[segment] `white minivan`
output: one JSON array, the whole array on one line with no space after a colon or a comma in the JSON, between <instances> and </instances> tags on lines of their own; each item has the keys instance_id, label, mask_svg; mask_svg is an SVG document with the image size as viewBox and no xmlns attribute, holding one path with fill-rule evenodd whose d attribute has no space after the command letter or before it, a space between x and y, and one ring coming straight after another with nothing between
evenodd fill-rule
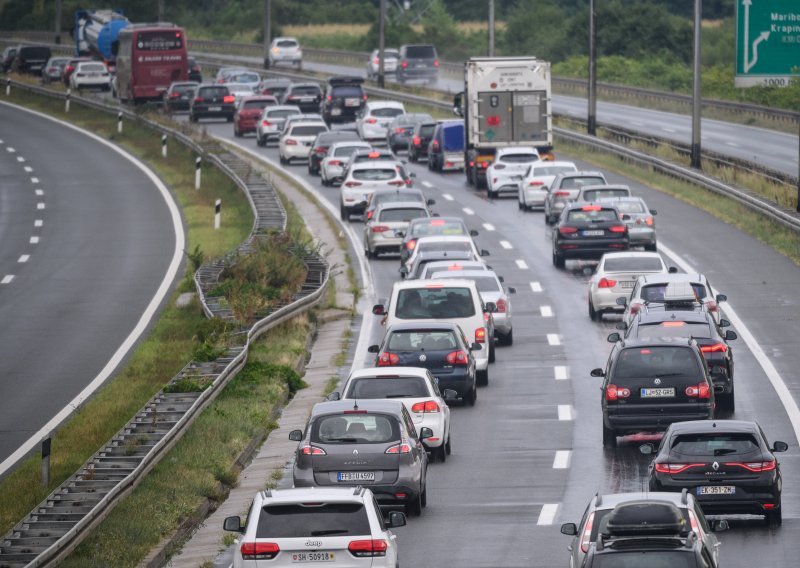
<instances>
[{"instance_id":1,"label":"white minivan","mask_svg":"<svg viewBox=\"0 0 800 568\"><path fill-rule=\"evenodd\" d=\"M460 326L469 340L487 347L474 352L477 374L476 378L479 385L488 385L488 368L490 361L494 359L494 347L489 325L491 314L496 308L492 303L483 304L474 280L450 279L446 281L419 280L395 282L387 305L378 304L373 307L373 314L384 316L382 323L387 327L395 324L412 322L417 323L446 321Z\"/></svg>"}]
</instances>

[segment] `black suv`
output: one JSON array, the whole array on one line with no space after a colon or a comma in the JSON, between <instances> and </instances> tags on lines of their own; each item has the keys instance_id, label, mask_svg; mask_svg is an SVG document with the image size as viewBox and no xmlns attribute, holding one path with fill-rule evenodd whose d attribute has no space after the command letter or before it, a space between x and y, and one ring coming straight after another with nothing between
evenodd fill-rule
<instances>
[{"instance_id":1,"label":"black suv","mask_svg":"<svg viewBox=\"0 0 800 568\"><path fill-rule=\"evenodd\" d=\"M409 80L421 79L428 83L435 83L438 78L439 62L436 50L433 45L404 45L400 47L398 64L396 73L397 81L402 84Z\"/></svg>"},{"instance_id":2,"label":"black suv","mask_svg":"<svg viewBox=\"0 0 800 568\"><path fill-rule=\"evenodd\" d=\"M298 106L303 113L315 113L319 111L320 105L322 98L322 91L320 87L317 83L294 83L289 86L285 92L280 104Z\"/></svg>"},{"instance_id":3,"label":"black suv","mask_svg":"<svg viewBox=\"0 0 800 568\"><path fill-rule=\"evenodd\" d=\"M232 122L235 114L235 98L226 86L214 84L201 84L196 89L192 98L189 109L190 117L190 122L196 122L201 118L215 118L219 117L226 118L227 122Z\"/></svg>"},{"instance_id":4,"label":"black suv","mask_svg":"<svg viewBox=\"0 0 800 568\"><path fill-rule=\"evenodd\" d=\"M412 133L408 148L408 153L409 161L416 162L421 158L428 158L428 147L432 139L434 131L436 127L436 122L422 122L416 124Z\"/></svg>"},{"instance_id":5,"label":"black suv","mask_svg":"<svg viewBox=\"0 0 800 568\"><path fill-rule=\"evenodd\" d=\"M599 258L607 252L617 252L629 249L629 237L628 228L622 220L617 209L610 205L602 205L586 203L571 203L566 206L553 230L552 237L553 246L552 259L553 265L558 268L565 268L565 259L592 259Z\"/></svg>"},{"instance_id":6,"label":"black suv","mask_svg":"<svg viewBox=\"0 0 800 568\"><path fill-rule=\"evenodd\" d=\"M756 422L733 420L682 422L668 428L649 467L649 487L651 491L680 491L685 487L695 496L706 514L747 514L764 515L767 524L774 526L782 523L781 493L782 481L780 466L774 453L787 451L788 445L777 440L771 447L760 426ZM653 444L644 444L639 448L645 455L654 451Z\"/></svg>"},{"instance_id":7,"label":"black suv","mask_svg":"<svg viewBox=\"0 0 800 568\"><path fill-rule=\"evenodd\" d=\"M345 141L361 141L356 133L352 131L336 130L338 131L322 132L318 134L312 145L308 161L308 171L309 175L319 175L322 161L327 155L330 145L336 142Z\"/></svg>"},{"instance_id":8,"label":"black suv","mask_svg":"<svg viewBox=\"0 0 800 568\"><path fill-rule=\"evenodd\" d=\"M327 124L338 122L353 122L364 106L367 98L362 86L364 80L359 77L342 76L344 77L331 77L328 81L328 86L320 107L320 113Z\"/></svg>"},{"instance_id":9,"label":"black suv","mask_svg":"<svg viewBox=\"0 0 800 568\"><path fill-rule=\"evenodd\" d=\"M617 342L612 349L605 370L598 368L591 371L592 376L603 377L601 403L603 415L603 446L616 447L617 436L645 431L665 430L673 422L710 419L714 416L715 403L714 387L698 345L693 339L675 338L660 338L643 340L626 339Z\"/></svg>"},{"instance_id":10,"label":"black suv","mask_svg":"<svg viewBox=\"0 0 800 568\"><path fill-rule=\"evenodd\" d=\"M37 75L41 75L45 65L52 56L50 48L46 46L18 46L13 62L13 70L19 73L29 73Z\"/></svg>"},{"instance_id":11,"label":"black suv","mask_svg":"<svg viewBox=\"0 0 800 568\"><path fill-rule=\"evenodd\" d=\"M718 325L711 314L698 307L692 311L679 310L675 311L667 311L645 307L634 319L625 334L625 339L651 339L660 337L693 338L699 346L712 378L719 407L732 412L735 411L734 368L733 350L727 342L739 338L734 330L721 331L723 327L730 327L730 322L723 318ZM614 343L620 340L619 333L613 333L608 336L608 341Z\"/></svg>"}]
</instances>

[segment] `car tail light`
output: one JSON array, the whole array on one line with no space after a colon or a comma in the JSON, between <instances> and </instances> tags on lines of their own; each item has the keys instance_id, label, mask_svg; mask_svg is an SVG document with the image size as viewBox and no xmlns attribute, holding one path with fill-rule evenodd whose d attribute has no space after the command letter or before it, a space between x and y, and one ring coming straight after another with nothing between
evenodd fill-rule
<instances>
[{"instance_id":1,"label":"car tail light","mask_svg":"<svg viewBox=\"0 0 800 568\"><path fill-rule=\"evenodd\" d=\"M421 138L418 136L414 136L412 140L413 145L417 146L421 144Z\"/></svg>"},{"instance_id":2,"label":"car tail light","mask_svg":"<svg viewBox=\"0 0 800 568\"><path fill-rule=\"evenodd\" d=\"M545 184L541 181L537 180L530 181L528 185L532 187L539 187L544 185Z\"/></svg>"},{"instance_id":3,"label":"car tail light","mask_svg":"<svg viewBox=\"0 0 800 568\"><path fill-rule=\"evenodd\" d=\"M380 60L377 56L373 61L374 65L378 65L380 64Z\"/></svg>"},{"instance_id":4,"label":"car tail light","mask_svg":"<svg viewBox=\"0 0 800 568\"><path fill-rule=\"evenodd\" d=\"M614 280L605 278L601 278L598 284L599 289L600 288L612 288L616 286L618 281Z\"/></svg>"},{"instance_id":5,"label":"car tail light","mask_svg":"<svg viewBox=\"0 0 800 568\"><path fill-rule=\"evenodd\" d=\"M373 219L372 218L374 214L374 210L369 210L366 214L367 220Z\"/></svg>"},{"instance_id":6,"label":"car tail light","mask_svg":"<svg viewBox=\"0 0 800 568\"><path fill-rule=\"evenodd\" d=\"M648 216L645 220L645 223L649 226L653 226L654 224L654 219L652 216Z\"/></svg>"},{"instance_id":7,"label":"car tail light","mask_svg":"<svg viewBox=\"0 0 800 568\"><path fill-rule=\"evenodd\" d=\"M342 166L342 162L339 160L330 160L328 163L328 165L333 166Z\"/></svg>"},{"instance_id":8,"label":"car tail light","mask_svg":"<svg viewBox=\"0 0 800 568\"><path fill-rule=\"evenodd\" d=\"M411 411L415 413L439 413L441 410L439 406L436 402L437 401L430 400L422 402L419 402L412 405Z\"/></svg>"},{"instance_id":9,"label":"car tail light","mask_svg":"<svg viewBox=\"0 0 800 568\"><path fill-rule=\"evenodd\" d=\"M385 454L404 454L411 453L411 448L410 444L404 443L400 443L402 444L397 444L388 448L385 452Z\"/></svg>"},{"instance_id":10,"label":"car tail light","mask_svg":"<svg viewBox=\"0 0 800 568\"><path fill-rule=\"evenodd\" d=\"M466 353L462 350L458 350L449 353L446 357L446 363L453 365L468 365L468 358Z\"/></svg>"},{"instance_id":11,"label":"car tail light","mask_svg":"<svg viewBox=\"0 0 800 568\"><path fill-rule=\"evenodd\" d=\"M296 140L290 138L285 140L284 144L288 146L291 145L293 146L298 144Z\"/></svg>"},{"instance_id":12,"label":"car tail light","mask_svg":"<svg viewBox=\"0 0 800 568\"><path fill-rule=\"evenodd\" d=\"M496 311L499 313L505 313L507 308L507 303L505 299L501 298L496 301Z\"/></svg>"},{"instance_id":13,"label":"car tail light","mask_svg":"<svg viewBox=\"0 0 800 568\"><path fill-rule=\"evenodd\" d=\"M367 101L368 95L366 94L364 94L362 98L363 98L363 101Z\"/></svg>"},{"instance_id":14,"label":"car tail light","mask_svg":"<svg viewBox=\"0 0 800 568\"><path fill-rule=\"evenodd\" d=\"M655 471L659 473L663 473L672 475L681 473L691 468L700 467L704 467L705 463L655 463Z\"/></svg>"},{"instance_id":15,"label":"car tail light","mask_svg":"<svg viewBox=\"0 0 800 568\"><path fill-rule=\"evenodd\" d=\"M405 133L405 129L401 127L397 127L394 129L395 133L401 134L400 133Z\"/></svg>"},{"instance_id":16,"label":"car tail light","mask_svg":"<svg viewBox=\"0 0 800 568\"><path fill-rule=\"evenodd\" d=\"M313 151L318 154L327 154L328 148L329 147L318 147Z\"/></svg>"},{"instance_id":17,"label":"car tail light","mask_svg":"<svg viewBox=\"0 0 800 568\"><path fill-rule=\"evenodd\" d=\"M694 398L705 399L709 399L710 397L711 390L708 383L703 382L696 385L693 385L686 387L685 392L686 396Z\"/></svg>"},{"instance_id":18,"label":"car tail light","mask_svg":"<svg viewBox=\"0 0 800 568\"><path fill-rule=\"evenodd\" d=\"M623 225L614 225L616 226L611 226L609 229L610 232L615 233L623 233L626 231L626 227Z\"/></svg>"},{"instance_id":19,"label":"car tail light","mask_svg":"<svg viewBox=\"0 0 800 568\"><path fill-rule=\"evenodd\" d=\"M281 551L278 545L274 543L258 542L246 542L241 544L240 550L243 560L271 560Z\"/></svg>"},{"instance_id":20,"label":"car tail light","mask_svg":"<svg viewBox=\"0 0 800 568\"><path fill-rule=\"evenodd\" d=\"M180 93L176 92L174 92L170 94L170 98L179 98L181 96Z\"/></svg>"},{"instance_id":21,"label":"car tail light","mask_svg":"<svg viewBox=\"0 0 800 568\"><path fill-rule=\"evenodd\" d=\"M194 100L195 103L200 103L204 102L204 99L201 97L196 97Z\"/></svg>"},{"instance_id":22,"label":"car tail light","mask_svg":"<svg viewBox=\"0 0 800 568\"><path fill-rule=\"evenodd\" d=\"M592 530L595 513L594 511L590 513L585 526L583 534L581 538L580 545L581 550L584 554L588 552L591 540L591 536Z\"/></svg>"},{"instance_id":23,"label":"car tail light","mask_svg":"<svg viewBox=\"0 0 800 568\"><path fill-rule=\"evenodd\" d=\"M705 345L701 347L701 352L706 353L714 353L723 352L721 353L727 352L728 348L727 344L721 343L717 343L712 345Z\"/></svg>"},{"instance_id":24,"label":"car tail light","mask_svg":"<svg viewBox=\"0 0 800 568\"><path fill-rule=\"evenodd\" d=\"M730 466L734 466L741 467L749 471L757 473L760 472L765 472L775 470L777 466L776 461L772 460L771 461L755 462L735 462L726 464L724 465Z\"/></svg>"},{"instance_id":25,"label":"car tail light","mask_svg":"<svg viewBox=\"0 0 800 568\"><path fill-rule=\"evenodd\" d=\"M267 120L262 120L262 126L272 126L272 123Z\"/></svg>"},{"instance_id":26,"label":"car tail light","mask_svg":"<svg viewBox=\"0 0 800 568\"><path fill-rule=\"evenodd\" d=\"M330 102L332 101L332 96L330 95L327 96L327 101Z\"/></svg>"},{"instance_id":27,"label":"car tail light","mask_svg":"<svg viewBox=\"0 0 800 568\"><path fill-rule=\"evenodd\" d=\"M557 191L552 194L556 197L567 197L571 194L569 192L563 191Z\"/></svg>"},{"instance_id":28,"label":"car tail light","mask_svg":"<svg viewBox=\"0 0 800 568\"><path fill-rule=\"evenodd\" d=\"M559 233L563 235L570 234L576 234L578 230L577 228L573 227L566 226L564 227L560 227L559 229Z\"/></svg>"},{"instance_id":29,"label":"car tail light","mask_svg":"<svg viewBox=\"0 0 800 568\"><path fill-rule=\"evenodd\" d=\"M321 448L314 446L308 445L301 447L300 452L304 455L326 455L326 452Z\"/></svg>"},{"instance_id":30,"label":"car tail light","mask_svg":"<svg viewBox=\"0 0 800 568\"><path fill-rule=\"evenodd\" d=\"M438 140L433 140L431 144L432 148L437 148L439 147L439 143Z\"/></svg>"},{"instance_id":31,"label":"car tail light","mask_svg":"<svg viewBox=\"0 0 800 568\"><path fill-rule=\"evenodd\" d=\"M688 510L690 521L690 525L692 530L698 537L701 533L697 519L693 511L690 509Z\"/></svg>"},{"instance_id":32,"label":"car tail light","mask_svg":"<svg viewBox=\"0 0 800 568\"><path fill-rule=\"evenodd\" d=\"M70 73L74 72L74 66L70 65L68 65L65 69L65 73L69 74Z\"/></svg>"},{"instance_id":33,"label":"car tail light","mask_svg":"<svg viewBox=\"0 0 800 568\"><path fill-rule=\"evenodd\" d=\"M223 97L223 103L234 103L235 101L235 96L231 95L228 95Z\"/></svg>"},{"instance_id":34,"label":"car tail light","mask_svg":"<svg viewBox=\"0 0 800 568\"><path fill-rule=\"evenodd\" d=\"M388 182L388 185L396 186L399 187L405 185L405 181L403 180L395 180Z\"/></svg>"},{"instance_id":35,"label":"car tail light","mask_svg":"<svg viewBox=\"0 0 800 568\"><path fill-rule=\"evenodd\" d=\"M589 205L582 207L582 211L600 211L601 207L597 205Z\"/></svg>"},{"instance_id":36,"label":"car tail light","mask_svg":"<svg viewBox=\"0 0 800 568\"><path fill-rule=\"evenodd\" d=\"M639 312L641 310L642 304L638 302L636 302L630 304L630 312L631 314L635 314Z\"/></svg>"},{"instance_id":37,"label":"car tail light","mask_svg":"<svg viewBox=\"0 0 800 568\"><path fill-rule=\"evenodd\" d=\"M363 540L351 541L348 545L348 549L351 554L356 557L385 557L388 547L388 545L385 540L379 539L375 539L371 540Z\"/></svg>"},{"instance_id":38,"label":"car tail light","mask_svg":"<svg viewBox=\"0 0 800 568\"><path fill-rule=\"evenodd\" d=\"M406 248L411 251L412 249L413 251L416 246L416 239L412 239L406 243Z\"/></svg>"},{"instance_id":39,"label":"car tail light","mask_svg":"<svg viewBox=\"0 0 800 568\"><path fill-rule=\"evenodd\" d=\"M365 121L365 122L369 124L373 124L377 123L377 119L373 118L370 118Z\"/></svg>"},{"instance_id":40,"label":"car tail light","mask_svg":"<svg viewBox=\"0 0 800 568\"><path fill-rule=\"evenodd\" d=\"M377 363L377 366L390 366L399 364L400 360L398 354L385 352L379 355Z\"/></svg>"},{"instance_id":41,"label":"car tail light","mask_svg":"<svg viewBox=\"0 0 800 568\"><path fill-rule=\"evenodd\" d=\"M435 59L433 65L438 68L439 67L439 63L438 58L436 61Z\"/></svg>"},{"instance_id":42,"label":"car tail light","mask_svg":"<svg viewBox=\"0 0 800 568\"><path fill-rule=\"evenodd\" d=\"M406 69L408 66L408 62L407 60L403 60L401 63L401 67L404 69Z\"/></svg>"},{"instance_id":43,"label":"car tail light","mask_svg":"<svg viewBox=\"0 0 800 568\"><path fill-rule=\"evenodd\" d=\"M478 343L484 343L486 339L486 329L482 327L475 330L475 341Z\"/></svg>"},{"instance_id":44,"label":"car tail light","mask_svg":"<svg viewBox=\"0 0 800 568\"><path fill-rule=\"evenodd\" d=\"M382 233L390 230L390 227L381 225L376 225L371 228L372 233Z\"/></svg>"},{"instance_id":45,"label":"car tail light","mask_svg":"<svg viewBox=\"0 0 800 568\"><path fill-rule=\"evenodd\" d=\"M616 401L622 398L627 398L631 395L630 389L626 388L620 388L614 384L610 384L606 386L605 395L605 399L608 401Z\"/></svg>"},{"instance_id":46,"label":"car tail light","mask_svg":"<svg viewBox=\"0 0 800 568\"><path fill-rule=\"evenodd\" d=\"M479 164L480 168L485 169L489 167L490 163L491 162L482 161L484 162L479 162Z\"/></svg>"}]
</instances>

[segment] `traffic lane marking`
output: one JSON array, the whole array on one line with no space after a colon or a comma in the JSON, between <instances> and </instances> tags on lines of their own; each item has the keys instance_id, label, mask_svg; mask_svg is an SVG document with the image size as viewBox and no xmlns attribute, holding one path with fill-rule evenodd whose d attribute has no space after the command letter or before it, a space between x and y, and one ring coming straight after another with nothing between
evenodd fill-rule
<instances>
[{"instance_id":1,"label":"traffic lane marking","mask_svg":"<svg viewBox=\"0 0 800 568\"><path fill-rule=\"evenodd\" d=\"M571 456L571 450L558 450L555 455L553 463L553 469L568 469Z\"/></svg>"},{"instance_id":2,"label":"traffic lane marking","mask_svg":"<svg viewBox=\"0 0 800 568\"><path fill-rule=\"evenodd\" d=\"M537 525L552 525L554 521L558 508L559 504L544 504L541 509L540 514L537 521Z\"/></svg>"}]
</instances>

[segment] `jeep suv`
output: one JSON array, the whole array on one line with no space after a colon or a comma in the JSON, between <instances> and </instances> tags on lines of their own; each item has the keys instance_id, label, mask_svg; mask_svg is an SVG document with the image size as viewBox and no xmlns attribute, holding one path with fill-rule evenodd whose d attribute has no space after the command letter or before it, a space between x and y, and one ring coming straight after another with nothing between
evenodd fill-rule
<instances>
[{"instance_id":1,"label":"jeep suv","mask_svg":"<svg viewBox=\"0 0 800 568\"><path fill-rule=\"evenodd\" d=\"M404 45L400 47L399 61L396 72L397 81L402 85L409 80L416 80L420 79L427 83L435 83L438 78L439 62L436 50L433 45Z\"/></svg>"},{"instance_id":2,"label":"jeep suv","mask_svg":"<svg viewBox=\"0 0 800 568\"><path fill-rule=\"evenodd\" d=\"M331 77L328 81L327 89L320 105L320 113L325 121L329 125L334 122L352 122L364 107L367 97L362 87L363 79L359 77Z\"/></svg>"}]
</instances>

